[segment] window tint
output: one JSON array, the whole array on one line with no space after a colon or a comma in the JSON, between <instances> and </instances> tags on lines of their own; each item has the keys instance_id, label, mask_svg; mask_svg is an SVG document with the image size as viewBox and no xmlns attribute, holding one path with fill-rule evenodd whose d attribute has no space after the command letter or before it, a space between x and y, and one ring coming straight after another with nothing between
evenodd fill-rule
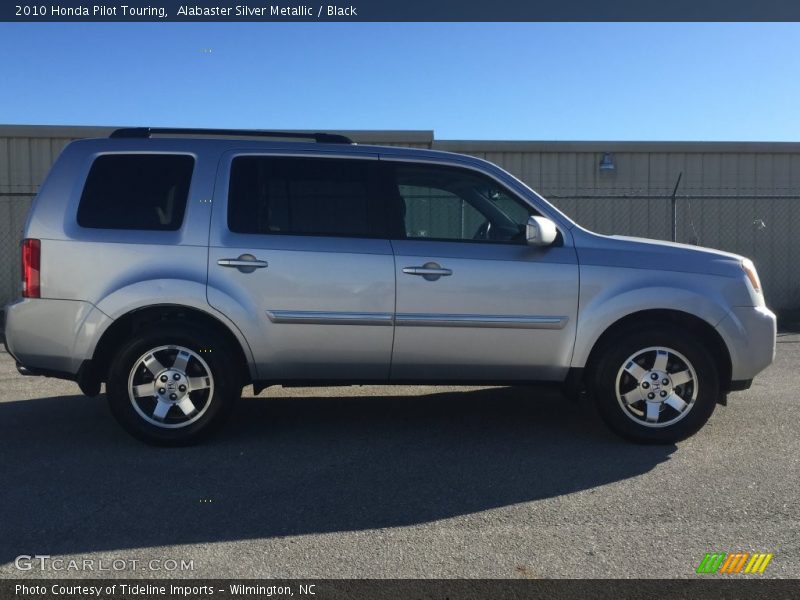
<instances>
[{"instance_id":1,"label":"window tint","mask_svg":"<svg viewBox=\"0 0 800 600\"><path fill-rule=\"evenodd\" d=\"M89 228L149 230L178 230L182 224L194 163L193 157L185 155L117 154L97 157L91 168L81 198L77 215L78 225Z\"/></svg>"},{"instance_id":2,"label":"window tint","mask_svg":"<svg viewBox=\"0 0 800 600\"><path fill-rule=\"evenodd\" d=\"M422 185L399 185L400 196L405 203L405 218L406 238L470 239L484 219L478 210L455 194L446 190Z\"/></svg>"},{"instance_id":3,"label":"window tint","mask_svg":"<svg viewBox=\"0 0 800 600\"><path fill-rule=\"evenodd\" d=\"M352 159L241 156L232 160L228 207L228 226L232 232L256 234L287 234L374 237L384 235L385 226L380 209L374 200L371 161Z\"/></svg>"},{"instance_id":4,"label":"window tint","mask_svg":"<svg viewBox=\"0 0 800 600\"><path fill-rule=\"evenodd\" d=\"M397 164L395 168L395 189L404 219L405 237L409 239L421 238L516 243L524 243L525 226L530 215L536 213L529 206L503 189L494 181L477 173L458 168L429 165L415 165Z\"/></svg>"}]
</instances>

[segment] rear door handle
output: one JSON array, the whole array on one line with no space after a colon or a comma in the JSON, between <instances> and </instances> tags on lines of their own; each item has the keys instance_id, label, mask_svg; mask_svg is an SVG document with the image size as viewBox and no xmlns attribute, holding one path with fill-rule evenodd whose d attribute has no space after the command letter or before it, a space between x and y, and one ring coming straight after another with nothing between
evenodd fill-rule
<instances>
[{"instance_id":1,"label":"rear door handle","mask_svg":"<svg viewBox=\"0 0 800 600\"><path fill-rule=\"evenodd\" d=\"M256 269L260 268L264 268L268 266L267 261L258 260L252 254L243 254L236 258L222 258L217 260L217 265L225 267L237 268L241 271L247 273L252 272Z\"/></svg>"},{"instance_id":2,"label":"rear door handle","mask_svg":"<svg viewBox=\"0 0 800 600\"><path fill-rule=\"evenodd\" d=\"M428 281L434 281L443 276L451 276L454 272L450 269L444 268L434 262L428 262L421 266L403 267L402 272L406 274L421 276Z\"/></svg>"},{"instance_id":3,"label":"rear door handle","mask_svg":"<svg viewBox=\"0 0 800 600\"><path fill-rule=\"evenodd\" d=\"M452 275L452 270L444 268L413 267L406 267L402 269L404 273L414 275L427 275L448 276Z\"/></svg>"},{"instance_id":4,"label":"rear door handle","mask_svg":"<svg viewBox=\"0 0 800 600\"><path fill-rule=\"evenodd\" d=\"M231 259L219 259L217 262L218 265L228 267L244 267L263 268L268 266L267 261L253 260Z\"/></svg>"}]
</instances>

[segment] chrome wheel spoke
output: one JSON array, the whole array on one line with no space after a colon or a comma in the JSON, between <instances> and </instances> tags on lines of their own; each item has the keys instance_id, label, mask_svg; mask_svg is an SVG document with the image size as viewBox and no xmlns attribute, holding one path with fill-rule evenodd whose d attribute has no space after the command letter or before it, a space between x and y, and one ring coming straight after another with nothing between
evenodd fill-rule
<instances>
[{"instance_id":1,"label":"chrome wheel spoke","mask_svg":"<svg viewBox=\"0 0 800 600\"><path fill-rule=\"evenodd\" d=\"M623 369L638 381L645 376L646 370L635 362L631 360Z\"/></svg>"},{"instance_id":2,"label":"chrome wheel spoke","mask_svg":"<svg viewBox=\"0 0 800 600\"><path fill-rule=\"evenodd\" d=\"M621 396L622 400L629 405L633 404L642 400L642 398L637 394L635 390Z\"/></svg>"},{"instance_id":3,"label":"chrome wheel spoke","mask_svg":"<svg viewBox=\"0 0 800 600\"><path fill-rule=\"evenodd\" d=\"M680 413L684 411L688 403L679 396L677 394L673 393L665 399L664 403L671 407Z\"/></svg>"},{"instance_id":4,"label":"chrome wheel spoke","mask_svg":"<svg viewBox=\"0 0 800 600\"><path fill-rule=\"evenodd\" d=\"M155 382L148 382L150 383L141 384L133 387L133 393L135 397L139 398L143 398L156 396L156 391Z\"/></svg>"},{"instance_id":5,"label":"chrome wheel spoke","mask_svg":"<svg viewBox=\"0 0 800 600\"><path fill-rule=\"evenodd\" d=\"M693 380L692 375L688 369L674 374L671 374L670 377L673 386L682 385L689 382Z\"/></svg>"},{"instance_id":6,"label":"chrome wheel spoke","mask_svg":"<svg viewBox=\"0 0 800 600\"><path fill-rule=\"evenodd\" d=\"M646 402L646 419L648 423L657 423L659 418L660 410L660 403L656 402Z\"/></svg>"},{"instance_id":7,"label":"chrome wheel spoke","mask_svg":"<svg viewBox=\"0 0 800 600\"><path fill-rule=\"evenodd\" d=\"M656 351L656 356L652 370L655 371L666 371L667 367L669 353L667 351L660 349Z\"/></svg>"},{"instance_id":8,"label":"chrome wheel spoke","mask_svg":"<svg viewBox=\"0 0 800 600\"><path fill-rule=\"evenodd\" d=\"M210 383L209 379L206 375L201 377L191 377L187 378L189 386L189 391L195 391L210 388Z\"/></svg>"},{"instance_id":9,"label":"chrome wheel spoke","mask_svg":"<svg viewBox=\"0 0 800 600\"><path fill-rule=\"evenodd\" d=\"M177 404L177 405L184 414L184 415L189 416L196 412L196 408L194 404L188 395L182 398Z\"/></svg>"},{"instance_id":10,"label":"chrome wheel spoke","mask_svg":"<svg viewBox=\"0 0 800 600\"><path fill-rule=\"evenodd\" d=\"M153 417L158 420L163 421L171 408L172 404L162 399L159 399L156 405L155 409L153 413Z\"/></svg>"},{"instance_id":11,"label":"chrome wheel spoke","mask_svg":"<svg viewBox=\"0 0 800 600\"><path fill-rule=\"evenodd\" d=\"M188 362L191 357L189 353L183 350L179 350L177 354L174 362L170 369L185 373L187 368Z\"/></svg>"},{"instance_id":12,"label":"chrome wheel spoke","mask_svg":"<svg viewBox=\"0 0 800 600\"><path fill-rule=\"evenodd\" d=\"M153 352L141 359L143 364L154 377L164 370L164 367L155 356Z\"/></svg>"}]
</instances>

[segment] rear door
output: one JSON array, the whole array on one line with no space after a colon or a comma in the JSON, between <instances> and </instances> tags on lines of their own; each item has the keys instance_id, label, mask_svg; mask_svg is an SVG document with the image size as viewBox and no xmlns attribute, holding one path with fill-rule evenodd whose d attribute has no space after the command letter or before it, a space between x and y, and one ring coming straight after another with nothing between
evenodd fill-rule
<instances>
[{"instance_id":1,"label":"rear door","mask_svg":"<svg viewBox=\"0 0 800 600\"><path fill-rule=\"evenodd\" d=\"M397 292L394 347L391 376L393 380L460 381L560 380L566 375L574 343L578 300L578 268L576 254L567 232L560 232L557 243L547 248L530 247L525 240L524 230L529 216L537 213L535 209L491 177L471 169L434 164L386 161L394 187L386 193L400 205L395 217L399 223L392 242L396 257Z\"/></svg>"},{"instance_id":2,"label":"rear door","mask_svg":"<svg viewBox=\"0 0 800 600\"><path fill-rule=\"evenodd\" d=\"M254 354L260 379L269 381L316 380L387 380L389 371L393 330L392 324L395 291L393 257L390 243L386 238L385 210L375 186L375 155L333 156L320 154L293 156L231 152L222 159L214 203L209 253L208 297L210 304L234 320L246 336Z\"/></svg>"}]
</instances>

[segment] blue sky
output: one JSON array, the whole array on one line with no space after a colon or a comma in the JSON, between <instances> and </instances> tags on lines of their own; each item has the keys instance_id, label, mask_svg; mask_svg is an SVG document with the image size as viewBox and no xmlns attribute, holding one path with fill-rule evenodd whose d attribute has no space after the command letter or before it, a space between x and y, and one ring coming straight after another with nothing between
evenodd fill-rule
<instances>
[{"instance_id":1,"label":"blue sky","mask_svg":"<svg viewBox=\"0 0 800 600\"><path fill-rule=\"evenodd\" d=\"M641 140L800 140L800 24L401 24L397 23L229 24L16 24L0 23L0 56L3 64L0 123L188 126L305 129L433 129L438 139Z\"/></svg>"}]
</instances>

